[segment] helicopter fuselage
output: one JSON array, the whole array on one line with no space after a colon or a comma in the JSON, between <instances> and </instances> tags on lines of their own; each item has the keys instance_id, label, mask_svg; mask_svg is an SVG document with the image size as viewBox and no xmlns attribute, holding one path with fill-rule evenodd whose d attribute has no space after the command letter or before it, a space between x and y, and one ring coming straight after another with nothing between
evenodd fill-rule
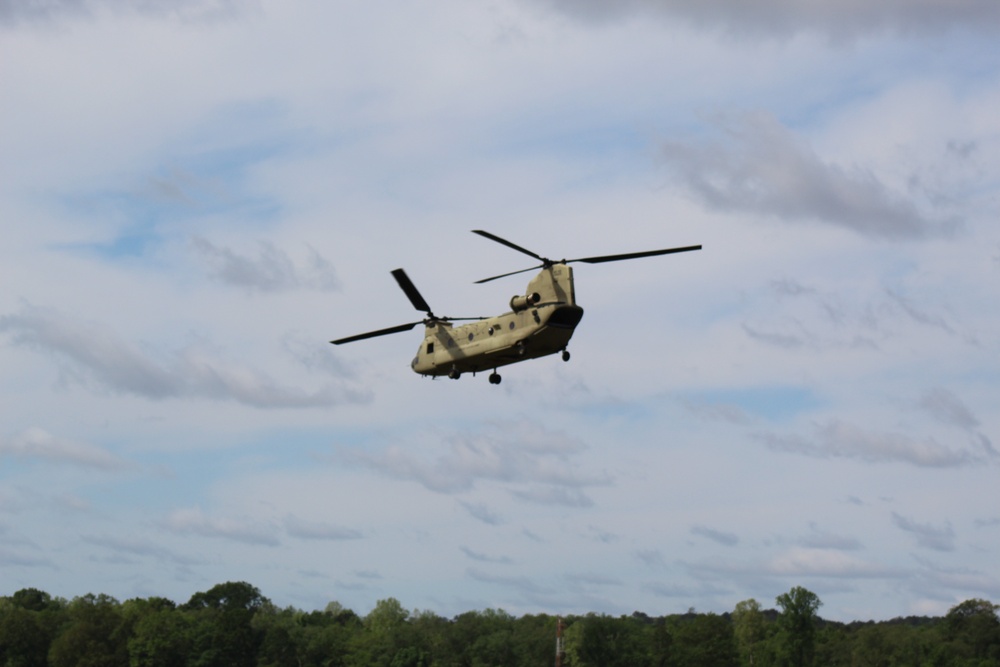
<instances>
[{"instance_id":1,"label":"helicopter fuselage","mask_svg":"<svg viewBox=\"0 0 1000 667\"><path fill-rule=\"evenodd\" d=\"M576 304L572 267L562 263L555 263L545 268L530 281L525 295L511 298L511 312L458 326L446 321L431 322L425 328L425 337L410 366L415 372L427 376L456 376L461 373L486 371L528 359L536 358L564 351L583 315L583 309Z\"/></svg>"}]
</instances>

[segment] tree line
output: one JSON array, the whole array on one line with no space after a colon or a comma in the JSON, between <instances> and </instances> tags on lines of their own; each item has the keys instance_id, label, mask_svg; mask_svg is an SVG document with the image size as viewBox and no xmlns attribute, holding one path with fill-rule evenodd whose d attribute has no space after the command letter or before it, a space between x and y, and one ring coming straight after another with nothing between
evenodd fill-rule
<instances>
[{"instance_id":1,"label":"tree line","mask_svg":"<svg viewBox=\"0 0 1000 667\"><path fill-rule=\"evenodd\" d=\"M158 596L121 602L110 596L88 594L68 601L30 587L0 598L0 667L469 667L556 665L557 617L544 614L515 617L501 610L470 611L448 619L429 611L407 611L396 598L381 599L365 617L332 601L322 612L277 607L247 582L228 582L195 594L183 605ZM805 588L795 587L775 599L776 608L765 609L754 599L739 602L731 613L719 614L694 612L652 618L638 611L626 617L593 613L563 618L561 666L570 667L1000 667L1000 606L975 598L956 605L943 617L908 617L879 622L832 623L819 617L820 599Z\"/></svg>"}]
</instances>

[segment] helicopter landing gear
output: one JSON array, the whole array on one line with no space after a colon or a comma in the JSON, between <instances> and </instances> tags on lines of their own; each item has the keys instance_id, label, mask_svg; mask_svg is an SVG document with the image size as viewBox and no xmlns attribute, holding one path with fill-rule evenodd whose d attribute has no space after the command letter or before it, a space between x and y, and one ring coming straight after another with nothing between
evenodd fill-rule
<instances>
[{"instance_id":1,"label":"helicopter landing gear","mask_svg":"<svg viewBox=\"0 0 1000 667\"><path fill-rule=\"evenodd\" d=\"M501 382L501 376L495 371L488 377L490 384L499 385Z\"/></svg>"},{"instance_id":2,"label":"helicopter landing gear","mask_svg":"<svg viewBox=\"0 0 1000 667\"><path fill-rule=\"evenodd\" d=\"M448 377L451 379L456 380L460 378L461 374L454 366L448 371Z\"/></svg>"},{"instance_id":3,"label":"helicopter landing gear","mask_svg":"<svg viewBox=\"0 0 1000 667\"><path fill-rule=\"evenodd\" d=\"M562 355L561 354L563 362L567 362L570 360L571 356L568 350L564 349L563 348Z\"/></svg>"}]
</instances>

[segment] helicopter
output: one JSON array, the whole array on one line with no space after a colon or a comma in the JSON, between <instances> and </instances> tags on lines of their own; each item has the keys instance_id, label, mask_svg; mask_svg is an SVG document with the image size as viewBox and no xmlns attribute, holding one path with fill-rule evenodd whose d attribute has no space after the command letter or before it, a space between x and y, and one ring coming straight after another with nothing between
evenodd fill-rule
<instances>
[{"instance_id":1,"label":"helicopter","mask_svg":"<svg viewBox=\"0 0 1000 667\"><path fill-rule=\"evenodd\" d=\"M494 317L469 317L457 318L436 316L431 308L402 268L392 270L392 275L415 309L426 314L422 320L333 340L331 344L338 345L411 330L419 324L425 324L425 337L411 364L412 371L424 376L458 379L465 373L492 371L488 379L491 384L500 385L501 379L496 368L561 352L563 361L569 361L568 343L583 315L583 309L577 304L571 263L580 262L593 264L699 250L701 245L554 261L486 231L471 230L477 234L540 261L540 265L478 280L479 284L538 269L539 273L531 279L524 294L512 297L509 303L510 311ZM455 326L453 322L466 320L472 323Z\"/></svg>"}]
</instances>

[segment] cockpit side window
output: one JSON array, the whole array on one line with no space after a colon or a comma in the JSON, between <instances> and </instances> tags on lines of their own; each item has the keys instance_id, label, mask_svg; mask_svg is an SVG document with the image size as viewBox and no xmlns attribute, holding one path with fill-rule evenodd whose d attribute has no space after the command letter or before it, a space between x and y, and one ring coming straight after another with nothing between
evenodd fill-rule
<instances>
[{"instance_id":1,"label":"cockpit side window","mask_svg":"<svg viewBox=\"0 0 1000 667\"><path fill-rule=\"evenodd\" d=\"M429 354L433 354L434 352L434 343L432 342L428 342L426 348L426 353Z\"/></svg>"}]
</instances>

